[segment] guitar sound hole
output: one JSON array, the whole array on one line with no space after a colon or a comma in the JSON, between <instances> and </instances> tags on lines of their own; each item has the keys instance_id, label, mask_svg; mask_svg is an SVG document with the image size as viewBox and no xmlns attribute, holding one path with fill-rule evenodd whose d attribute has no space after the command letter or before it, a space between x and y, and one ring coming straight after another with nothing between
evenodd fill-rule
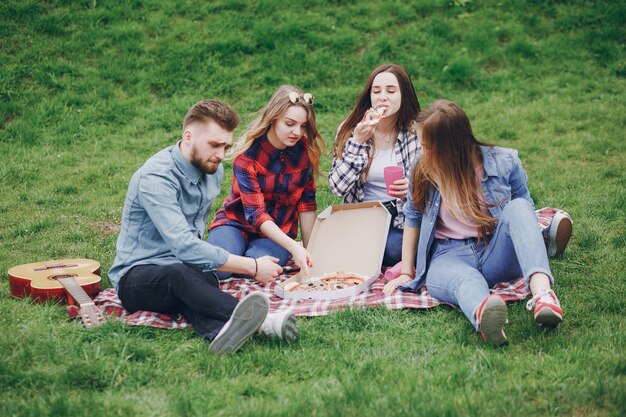
<instances>
[{"instance_id":1,"label":"guitar sound hole","mask_svg":"<svg viewBox=\"0 0 626 417\"><path fill-rule=\"evenodd\" d=\"M56 274L58 275L53 275L46 277L50 280L56 280L64 278L73 278L79 276L76 274Z\"/></svg>"}]
</instances>

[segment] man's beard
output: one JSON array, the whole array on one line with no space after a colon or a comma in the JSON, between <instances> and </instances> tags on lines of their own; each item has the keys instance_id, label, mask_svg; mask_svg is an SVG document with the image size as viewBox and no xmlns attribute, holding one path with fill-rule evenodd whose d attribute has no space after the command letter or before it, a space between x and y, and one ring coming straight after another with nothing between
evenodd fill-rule
<instances>
[{"instance_id":1,"label":"man's beard","mask_svg":"<svg viewBox=\"0 0 626 417\"><path fill-rule=\"evenodd\" d=\"M192 165L202 172L206 174L214 174L217 170L219 166L219 162L217 163L199 159L197 155L197 151L194 145L193 147L192 145L190 161Z\"/></svg>"}]
</instances>

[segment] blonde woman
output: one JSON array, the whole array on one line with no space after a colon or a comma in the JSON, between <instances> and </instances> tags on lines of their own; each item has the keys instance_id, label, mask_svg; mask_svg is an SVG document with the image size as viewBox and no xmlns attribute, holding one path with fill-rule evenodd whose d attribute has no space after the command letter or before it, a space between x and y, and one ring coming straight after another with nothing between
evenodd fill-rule
<instances>
[{"instance_id":1,"label":"blonde woman","mask_svg":"<svg viewBox=\"0 0 626 417\"><path fill-rule=\"evenodd\" d=\"M425 284L433 297L458 306L487 342L497 345L507 344L504 326L507 321L507 308L505 302L497 295L490 294L490 288L496 284L523 276L533 295L527 307L534 310L534 319L539 326L556 327L562 320L562 311L558 300L551 288L553 281L546 252L527 184L527 176L515 150L497 147L480 142L474 137L468 117L458 105L446 100L438 100L421 113L418 119L420 128L421 154L411 175L409 198L404 207L405 220L402 253L402 274L384 287L384 293L390 293L400 286L404 289L416 290Z\"/></svg>"},{"instance_id":2,"label":"blonde woman","mask_svg":"<svg viewBox=\"0 0 626 417\"><path fill-rule=\"evenodd\" d=\"M316 216L316 191L315 178L319 173L319 165L324 142L316 127L313 95L294 86L282 85L277 90L240 137L238 145L234 152L232 190L210 226L207 241L234 254L256 258L267 255L273 257L281 266L285 264L290 255L296 265L306 272L314 263L306 248ZM296 241L299 224L303 245ZM230 273L218 273L220 279L228 278ZM258 274L251 274L252 278L259 280Z\"/></svg>"}]
</instances>

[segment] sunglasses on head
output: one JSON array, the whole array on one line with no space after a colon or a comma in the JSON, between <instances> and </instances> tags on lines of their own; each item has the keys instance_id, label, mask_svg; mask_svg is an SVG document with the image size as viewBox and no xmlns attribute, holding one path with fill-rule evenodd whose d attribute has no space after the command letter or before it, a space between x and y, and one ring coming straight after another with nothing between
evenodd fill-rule
<instances>
[{"instance_id":1,"label":"sunglasses on head","mask_svg":"<svg viewBox=\"0 0 626 417\"><path fill-rule=\"evenodd\" d=\"M301 95L300 95L296 92L292 92L288 94L290 101L294 104L296 104L300 102L305 103L311 106L314 102L314 98L312 94L310 93L305 93Z\"/></svg>"}]
</instances>

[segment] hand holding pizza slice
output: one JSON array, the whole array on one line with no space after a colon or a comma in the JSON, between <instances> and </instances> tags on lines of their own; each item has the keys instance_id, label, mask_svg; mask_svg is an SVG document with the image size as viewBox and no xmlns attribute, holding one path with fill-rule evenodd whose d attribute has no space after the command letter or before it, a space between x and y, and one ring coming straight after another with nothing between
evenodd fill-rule
<instances>
[{"instance_id":1,"label":"hand holding pizza slice","mask_svg":"<svg viewBox=\"0 0 626 417\"><path fill-rule=\"evenodd\" d=\"M370 126L378 124L380 120L383 116L386 109L387 108L379 106L375 108L371 108L367 110L362 121L367 125L371 125Z\"/></svg>"},{"instance_id":2,"label":"hand holding pizza slice","mask_svg":"<svg viewBox=\"0 0 626 417\"><path fill-rule=\"evenodd\" d=\"M355 126L353 133L353 139L358 143L364 143L372 136L376 126L384 115L387 107L381 106L376 107L368 109L365 114L361 121Z\"/></svg>"}]
</instances>

